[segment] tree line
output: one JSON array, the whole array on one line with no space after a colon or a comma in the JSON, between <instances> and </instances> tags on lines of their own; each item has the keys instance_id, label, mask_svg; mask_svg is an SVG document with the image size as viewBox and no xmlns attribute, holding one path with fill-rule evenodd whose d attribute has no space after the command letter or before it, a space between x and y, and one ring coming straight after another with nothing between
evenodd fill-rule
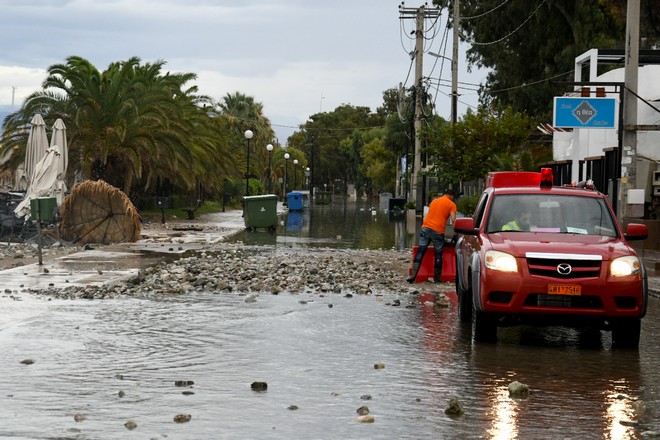
<instances>
[{"instance_id":1,"label":"tree line","mask_svg":"<svg viewBox=\"0 0 660 440\"><path fill-rule=\"evenodd\" d=\"M381 106L372 111L369 107L342 104L333 110L311 115L283 145L277 144L271 123L263 113L263 104L237 90L218 99L198 93L195 74L165 72L165 61L142 63L138 57L112 63L102 72L83 57L70 56L63 63L50 66L41 89L31 94L19 110L6 117L0 141L3 157L10 157L1 167L15 170L25 156L29 122L36 112L41 114L49 127L58 118L63 118L69 138L69 180L102 179L124 191L134 200L156 195L187 194L192 198L241 197L247 174L250 194L281 193L284 174L288 173L288 190L294 181L343 192L352 183L361 194L394 193L407 177L401 166L404 156L412 163L414 136L412 126L413 90L385 89ZM429 99L424 100L425 114L422 133L423 175L433 177L438 191L460 181L477 179L494 170L531 170L552 159L551 143L539 142L536 125L551 120L552 97L568 89L561 81L572 77L574 57L592 47L620 47L624 41L625 1L543 0L540 5L517 1L485 0L461 0L462 15L470 18L461 22L462 37L469 42L493 42L521 23L525 24L499 43L472 45L467 55L472 65L492 69L481 89L479 108L468 110L454 125L437 115ZM660 0L642 0L642 28L650 41L657 41L659 27L655 16ZM245 129L252 131L250 165L247 171ZM451 2L441 0L435 2L452 12ZM271 153L264 146L275 144Z\"/></svg>"}]
</instances>

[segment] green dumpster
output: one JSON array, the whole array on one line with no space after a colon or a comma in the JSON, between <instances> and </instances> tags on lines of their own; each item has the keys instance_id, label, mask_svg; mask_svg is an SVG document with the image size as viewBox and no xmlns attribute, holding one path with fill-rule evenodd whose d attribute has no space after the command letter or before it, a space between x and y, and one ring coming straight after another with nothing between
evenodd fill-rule
<instances>
[{"instance_id":1,"label":"green dumpster","mask_svg":"<svg viewBox=\"0 0 660 440\"><path fill-rule=\"evenodd\" d=\"M265 194L267 195L247 196L243 197L244 207L244 220L246 229L265 228L269 228L274 229L277 224L277 203L278 199L277 195L271 194Z\"/></svg>"},{"instance_id":2,"label":"green dumpster","mask_svg":"<svg viewBox=\"0 0 660 440\"><path fill-rule=\"evenodd\" d=\"M322 205L326 205L331 203L332 199L332 193L329 191L317 191L315 197L316 204Z\"/></svg>"},{"instance_id":3,"label":"green dumpster","mask_svg":"<svg viewBox=\"0 0 660 440\"><path fill-rule=\"evenodd\" d=\"M37 210L39 213L39 217L41 221L51 221L55 220L58 207L57 206L57 201L55 197L38 197L30 200L31 217L35 220L37 219Z\"/></svg>"}]
</instances>

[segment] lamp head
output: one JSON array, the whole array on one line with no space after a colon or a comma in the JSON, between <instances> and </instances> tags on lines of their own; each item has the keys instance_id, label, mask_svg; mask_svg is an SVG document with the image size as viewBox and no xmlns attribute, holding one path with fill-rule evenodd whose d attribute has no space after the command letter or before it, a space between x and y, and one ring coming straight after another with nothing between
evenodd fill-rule
<instances>
[{"instance_id":1,"label":"lamp head","mask_svg":"<svg viewBox=\"0 0 660 440\"><path fill-rule=\"evenodd\" d=\"M266 148L269 152L273 150L273 148L274 148L272 144L268 144L266 147Z\"/></svg>"},{"instance_id":2,"label":"lamp head","mask_svg":"<svg viewBox=\"0 0 660 440\"><path fill-rule=\"evenodd\" d=\"M296 159L293 160L294 165L297 165L298 164L298 160Z\"/></svg>"},{"instance_id":3,"label":"lamp head","mask_svg":"<svg viewBox=\"0 0 660 440\"><path fill-rule=\"evenodd\" d=\"M285 153L284 156L284 157L287 161L290 157L290 154L289 153Z\"/></svg>"},{"instance_id":4,"label":"lamp head","mask_svg":"<svg viewBox=\"0 0 660 440\"><path fill-rule=\"evenodd\" d=\"M249 140L249 139L253 138L253 132L250 130L246 130L244 133L245 138Z\"/></svg>"}]
</instances>

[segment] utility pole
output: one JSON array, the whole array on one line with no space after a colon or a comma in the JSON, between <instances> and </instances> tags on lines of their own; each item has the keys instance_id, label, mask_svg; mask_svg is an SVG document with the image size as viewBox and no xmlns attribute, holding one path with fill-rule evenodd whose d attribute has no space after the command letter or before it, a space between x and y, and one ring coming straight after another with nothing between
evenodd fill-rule
<instances>
[{"instance_id":1,"label":"utility pole","mask_svg":"<svg viewBox=\"0 0 660 440\"><path fill-rule=\"evenodd\" d=\"M416 31L415 29L416 43L415 50L413 54L415 58L415 91L414 134L414 144L413 167L411 181L409 198L415 199L416 205L416 210L421 211L423 206L422 193L419 182L421 167L421 143L420 132L422 127L424 90L423 83L424 28L424 22L426 18L437 18L440 14L440 8L428 10L425 5L416 8L405 8L402 3L399 7L400 19L413 18L416 20Z\"/></svg>"},{"instance_id":2,"label":"utility pole","mask_svg":"<svg viewBox=\"0 0 660 440\"><path fill-rule=\"evenodd\" d=\"M12 111L14 108L14 104L15 92L17 87L16 86L12 86Z\"/></svg>"},{"instance_id":3,"label":"utility pole","mask_svg":"<svg viewBox=\"0 0 660 440\"><path fill-rule=\"evenodd\" d=\"M457 121L457 109L458 87L458 60L459 38L460 14L460 0L454 0L453 17L453 39L452 62L452 86L451 109L451 124L455 125Z\"/></svg>"},{"instance_id":4,"label":"utility pole","mask_svg":"<svg viewBox=\"0 0 660 440\"><path fill-rule=\"evenodd\" d=\"M627 5L626 39L625 46L625 80L623 111L623 151L618 152L621 156L621 174L619 196L621 202L617 214L619 218L629 217L628 190L636 188L637 110L638 77L639 57L639 32L640 10L640 0L628 0Z\"/></svg>"}]
</instances>

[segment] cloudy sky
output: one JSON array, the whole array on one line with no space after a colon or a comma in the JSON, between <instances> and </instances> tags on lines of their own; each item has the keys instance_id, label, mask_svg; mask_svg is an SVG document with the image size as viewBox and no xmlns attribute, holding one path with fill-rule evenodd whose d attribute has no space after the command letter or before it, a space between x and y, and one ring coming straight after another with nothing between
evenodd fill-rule
<instances>
[{"instance_id":1,"label":"cloudy sky","mask_svg":"<svg viewBox=\"0 0 660 440\"><path fill-rule=\"evenodd\" d=\"M273 125L281 143L312 114L322 111L330 111L342 104L370 107L372 111L382 104L382 91L402 84L410 86L415 78L409 54L415 47L410 32L415 28L413 19L400 20L398 0L0 0L0 110L18 109L26 96L39 89L48 67L73 54L87 59L102 71L111 63L137 56L144 62L166 60L165 70L196 73L200 92L219 100L228 93L237 91L252 96L264 105L264 112ZM424 58L425 74L441 84L439 90L432 89L440 116L450 117L451 68L446 62L441 74L437 58L429 55ZM441 47L448 13L445 9L427 37L426 50L451 56L451 31L447 48ZM459 81L477 84L485 78L485 72L469 72L462 56L459 65ZM460 89L459 114L477 103L477 93L468 89ZM416 3L405 2L406 9L421 6L420 1Z\"/></svg>"}]
</instances>

